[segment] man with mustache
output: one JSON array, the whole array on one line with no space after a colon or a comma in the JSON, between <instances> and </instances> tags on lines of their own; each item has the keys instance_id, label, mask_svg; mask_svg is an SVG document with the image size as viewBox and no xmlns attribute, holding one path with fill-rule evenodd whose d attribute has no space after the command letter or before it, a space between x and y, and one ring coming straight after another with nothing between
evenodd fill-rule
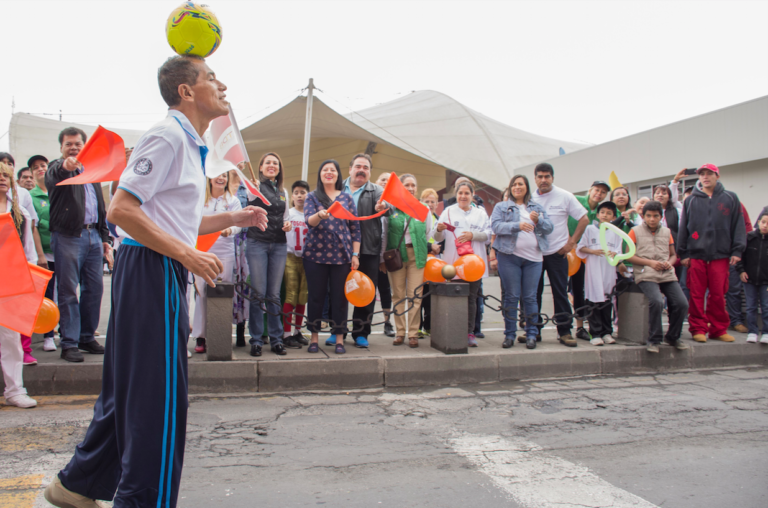
<instances>
[{"instance_id":1,"label":"man with mustache","mask_svg":"<svg viewBox=\"0 0 768 508\"><path fill-rule=\"evenodd\" d=\"M361 153L354 156L349 166L349 176L344 183L344 192L352 196L357 208L358 216L369 216L388 207L379 201L384 189L370 181L372 166L372 160L370 155ZM378 284L378 269L385 271L383 260L383 253L386 243L383 239L383 229L381 220L374 220L360 221L361 231L361 244L359 253L352 253L359 258L359 270L367 275L372 280L375 289ZM369 347L368 337L371 332L371 324L366 324L361 327L357 324L353 326L352 334L356 347L363 348ZM374 310L375 300L365 307L355 307L352 318L367 321Z\"/></svg>"}]
</instances>

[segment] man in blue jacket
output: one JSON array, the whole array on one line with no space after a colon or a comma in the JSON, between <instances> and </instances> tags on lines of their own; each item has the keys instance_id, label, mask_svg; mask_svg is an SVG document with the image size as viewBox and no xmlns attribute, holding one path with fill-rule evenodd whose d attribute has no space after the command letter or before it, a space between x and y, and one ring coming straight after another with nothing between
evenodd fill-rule
<instances>
[{"instance_id":1,"label":"man in blue jacket","mask_svg":"<svg viewBox=\"0 0 768 508\"><path fill-rule=\"evenodd\" d=\"M707 337L727 342L733 342L735 338L726 333L730 321L725 305L725 295L728 289L729 268L739 262L746 245L746 234L741 204L736 194L726 190L720 182L719 168L713 164L705 164L698 169L699 180L690 197L684 201L683 213L678 234L678 254L683 265L688 267L687 286L690 292L689 319L689 330L696 342L706 342ZM704 301L707 290L709 291L705 309Z\"/></svg>"}]
</instances>

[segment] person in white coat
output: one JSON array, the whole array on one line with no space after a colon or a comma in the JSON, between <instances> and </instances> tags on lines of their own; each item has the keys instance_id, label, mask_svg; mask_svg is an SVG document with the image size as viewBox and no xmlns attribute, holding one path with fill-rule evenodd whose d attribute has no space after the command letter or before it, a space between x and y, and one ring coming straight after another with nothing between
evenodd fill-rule
<instances>
[{"instance_id":1,"label":"person in white coat","mask_svg":"<svg viewBox=\"0 0 768 508\"><path fill-rule=\"evenodd\" d=\"M474 186L469 181L462 181L456 185L456 204L450 206L445 209L433 229L433 236L436 242L446 240L443 258L448 264L452 264L460 257L458 251L460 245L470 242L474 254L478 255L485 263L485 271L482 278L488 277L488 262L486 250L486 246L490 243L492 232L489 218L484 208L473 205ZM468 346L477 347L475 335L473 334L477 309L477 301L482 279L469 283L468 311Z\"/></svg>"},{"instance_id":2,"label":"person in white coat","mask_svg":"<svg viewBox=\"0 0 768 508\"><path fill-rule=\"evenodd\" d=\"M37 402L28 396L23 384L22 372L23 368L23 351L19 333L4 327L0 326L0 364L2 368L5 385L4 393L6 404L14 405L23 408L31 408L36 406ZM37 264L37 257L32 230L33 219L20 204L14 180L13 169L7 164L0 162L0 213L10 213L21 239L27 261L33 264Z\"/></svg>"},{"instance_id":3,"label":"person in white coat","mask_svg":"<svg viewBox=\"0 0 768 508\"><path fill-rule=\"evenodd\" d=\"M236 211L242 209L240 201L236 195L232 195L229 190L229 171L226 171L213 179L207 178L205 204L203 210L203 216L215 215L220 213ZM232 282L234 277L235 253L235 237L242 229L238 227L231 227L224 230L208 252L217 256L222 263L224 268L220 276L222 282ZM205 335L207 322L207 299L205 291L206 283L201 277L195 276L195 288L196 306L192 326L192 336L196 338L195 353L206 353Z\"/></svg>"}]
</instances>

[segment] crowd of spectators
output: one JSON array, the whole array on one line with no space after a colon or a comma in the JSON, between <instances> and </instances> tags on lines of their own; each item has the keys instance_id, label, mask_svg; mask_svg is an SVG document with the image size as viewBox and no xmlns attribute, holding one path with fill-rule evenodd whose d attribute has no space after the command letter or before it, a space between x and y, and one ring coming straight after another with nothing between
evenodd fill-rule
<instances>
[{"instance_id":1,"label":"crowd of spectators","mask_svg":"<svg viewBox=\"0 0 768 508\"><path fill-rule=\"evenodd\" d=\"M385 313L384 333L397 346L419 347L419 339L429 336L433 319L429 297L419 298L426 289L424 271L429 255L453 264L462 254L476 253L486 264L482 279L469 283L467 345L475 348L482 337L483 279L497 271L501 282L504 317L504 349L520 342L533 350L541 339L540 314L546 277L552 292L558 341L566 347L576 347L580 338L597 347L615 343L619 324L615 288L619 278L632 279L647 297L650 311L647 351L656 354L663 341L680 350L688 347L680 338L686 317L694 341L735 341L728 329L747 334L747 341L768 344L768 324L758 330L758 309L768 319L768 206L759 213L754 228L737 195L723 188L718 167L707 163L696 170L698 182L681 193L680 182L686 170L633 204L628 188L595 181L583 196L555 186L555 169L547 162L536 166L531 183L526 175L514 175L489 217L471 179L462 176L453 183L453 194L441 203L437 190L419 189L416 175L398 175L403 187L430 209L425 221L417 220L381 199L389 172L372 181L373 162L370 154L356 154L345 169L334 159L321 163L314 188L306 181L285 182L283 161L274 151L261 156L255 181L270 206L253 196L233 169L207 181L203 216L239 210L253 204L267 210L267 228L226 228L210 249L222 262L221 282L248 282L248 292L266 304L256 304L238 293L232 301L237 347L245 347L246 321L251 356L261 357L265 343L277 356L307 346L310 353L319 352L319 322L333 324L325 344L344 355L347 334L355 347L368 348L372 331L369 319L377 299ZM29 261L54 272L45 295L57 302L61 316L58 328L43 335L43 352L58 351L66 362L83 362L83 353L104 355L104 346L97 341L103 294L104 265L111 269L120 237L108 222L101 184L56 186L84 171L76 157L88 139L84 131L70 126L59 134L61 156L53 161L36 154L18 171L12 154L0 153L0 211L11 213ZM23 388L20 365L35 365L30 338L0 327L0 350L8 403L30 408L34 403ZM206 353L206 281L196 276L187 293L196 305L189 329L196 353ZM344 288L350 270L358 270L370 278L379 296L370 305L354 308L350 322ZM620 236L608 230L601 246L599 224L608 222L626 232L636 246L635 255L614 267L607 259L627 251ZM373 220L351 221L335 218L327 211L335 202L357 217L385 213ZM403 268L388 271L384 252L399 250ZM569 252L584 261L569 276ZM662 329L662 312L670 317L666 334ZM305 314L309 337L301 332ZM746 296L746 316L742 311L742 293Z\"/></svg>"}]
</instances>

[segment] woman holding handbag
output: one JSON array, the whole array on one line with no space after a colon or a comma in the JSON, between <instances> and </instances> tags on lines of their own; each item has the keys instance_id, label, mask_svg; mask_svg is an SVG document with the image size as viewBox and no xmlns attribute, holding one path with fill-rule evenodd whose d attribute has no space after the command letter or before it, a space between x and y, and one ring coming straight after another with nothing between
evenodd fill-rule
<instances>
[{"instance_id":1,"label":"woman holding handbag","mask_svg":"<svg viewBox=\"0 0 768 508\"><path fill-rule=\"evenodd\" d=\"M393 301L398 302L407 296L413 303L408 312L408 322L407 329L408 343L411 348L418 347L421 300L412 300L416 295L421 296L424 270L429 252L429 241L432 235L433 221L432 213L428 214L426 222L422 222L409 216L394 207L385 223L385 235L387 239L387 250L384 254L384 261L389 278ZM403 345L406 335L406 316L395 314L396 335L393 345ZM400 179L406 189L415 197L417 188L417 180L413 174L403 174ZM400 302L394 308L395 312L402 312L407 306L406 302Z\"/></svg>"},{"instance_id":2,"label":"woman holding handbag","mask_svg":"<svg viewBox=\"0 0 768 508\"><path fill-rule=\"evenodd\" d=\"M450 206L445 209L433 229L435 240L439 242L446 239L443 260L452 265L460 256L473 253L479 256L485 263L485 271L482 278L487 278L489 274L486 247L490 242L492 233L489 218L484 208L473 206L474 186L469 181L462 181L456 185L456 204ZM469 283L468 312L468 346L477 347L474 331L477 308L477 299L482 279Z\"/></svg>"}]
</instances>

